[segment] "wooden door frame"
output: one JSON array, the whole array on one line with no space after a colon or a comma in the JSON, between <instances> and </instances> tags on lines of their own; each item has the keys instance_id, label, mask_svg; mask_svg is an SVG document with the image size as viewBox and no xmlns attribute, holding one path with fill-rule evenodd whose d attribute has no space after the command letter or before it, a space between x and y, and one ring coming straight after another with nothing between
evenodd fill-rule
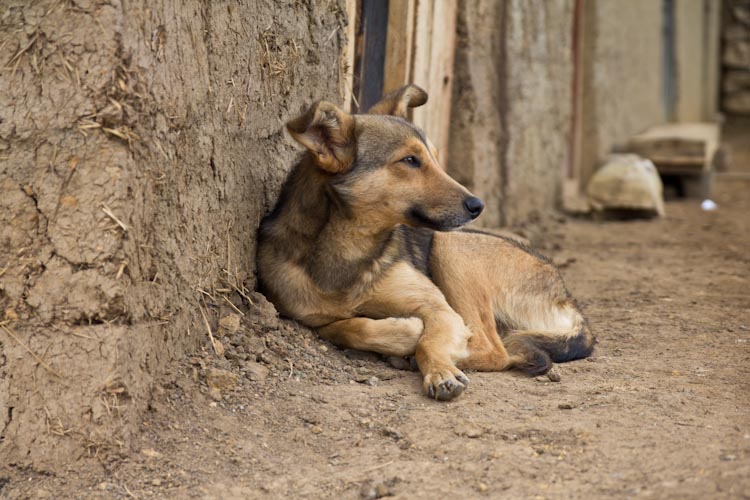
<instances>
[{"instance_id":1,"label":"wooden door frame","mask_svg":"<svg viewBox=\"0 0 750 500\"><path fill-rule=\"evenodd\" d=\"M352 0L347 0L346 5L349 22L347 29L347 44L344 49L342 65L353 69L350 74L345 72L342 96L346 107L353 112L364 112L383 94L409 83L416 83L430 94L428 105L412 110L411 117L415 124L424 129L426 134L438 149L444 162L447 158L449 137L458 0Z\"/></svg>"}]
</instances>

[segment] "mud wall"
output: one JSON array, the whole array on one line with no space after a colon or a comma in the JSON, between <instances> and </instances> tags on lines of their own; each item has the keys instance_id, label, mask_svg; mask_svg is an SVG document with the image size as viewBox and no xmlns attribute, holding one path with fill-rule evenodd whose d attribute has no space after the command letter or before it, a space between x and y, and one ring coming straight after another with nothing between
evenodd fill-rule
<instances>
[{"instance_id":1,"label":"mud wall","mask_svg":"<svg viewBox=\"0 0 750 500\"><path fill-rule=\"evenodd\" d=\"M674 117L675 121L701 121L703 117L703 102L705 81L708 68L705 59L704 49L706 25L704 18L704 0L678 0L674 5L676 77L676 103Z\"/></svg>"},{"instance_id":2,"label":"mud wall","mask_svg":"<svg viewBox=\"0 0 750 500\"><path fill-rule=\"evenodd\" d=\"M718 101L719 39L721 8L721 2L710 0L679 0L674 3L674 48L676 64L676 102L674 120L679 122L702 121L713 121L717 119Z\"/></svg>"},{"instance_id":3,"label":"mud wall","mask_svg":"<svg viewBox=\"0 0 750 500\"><path fill-rule=\"evenodd\" d=\"M485 201L487 207L480 221L486 226L513 225L555 208L559 195L561 180L568 157L572 99L572 27L574 2L570 0L559 2L509 0L499 2L483 0L478 2L460 2L448 170L454 177L468 186Z\"/></svg>"},{"instance_id":4,"label":"mud wall","mask_svg":"<svg viewBox=\"0 0 750 500\"><path fill-rule=\"evenodd\" d=\"M662 2L650 0L635 0L624 2L617 0L598 0L585 3L583 45L583 92L582 113L583 139L579 177L585 183L603 158L632 135L666 120L662 84Z\"/></svg>"},{"instance_id":5,"label":"mud wall","mask_svg":"<svg viewBox=\"0 0 750 500\"><path fill-rule=\"evenodd\" d=\"M155 1L52 1L4 3L0 17L0 171L0 451L0 462L52 470L64 460L126 447L167 361L206 340L200 307L212 322L212 304L223 299L241 300L241 291L254 288L254 236L259 220L273 202L297 151L282 132L283 121L315 98L339 99L339 56L347 21L342 2L253 1L242 3Z\"/></svg>"},{"instance_id":6,"label":"mud wall","mask_svg":"<svg viewBox=\"0 0 750 500\"><path fill-rule=\"evenodd\" d=\"M723 111L732 114L750 115L750 3L744 0L723 0L722 5L721 34L722 41L721 56L722 77L721 88L721 102Z\"/></svg>"}]
</instances>

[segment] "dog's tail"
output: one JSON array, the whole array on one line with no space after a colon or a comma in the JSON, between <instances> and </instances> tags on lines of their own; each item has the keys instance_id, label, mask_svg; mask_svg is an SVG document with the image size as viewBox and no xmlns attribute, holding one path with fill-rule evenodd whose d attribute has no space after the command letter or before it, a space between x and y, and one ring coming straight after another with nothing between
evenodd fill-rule
<instances>
[{"instance_id":1,"label":"dog's tail","mask_svg":"<svg viewBox=\"0 0 750 500\"><path fill-rule=\"evenodd\" d=\"M559 363L588 357L593 351L596 339L590 330L586 319L576 310L574 315L572 328L559 331L529 330L509 330L502 339L511 360L509 368L522 371L532 376L541 375L550 370L553 362Z\"/></svg>"}]
</instances>

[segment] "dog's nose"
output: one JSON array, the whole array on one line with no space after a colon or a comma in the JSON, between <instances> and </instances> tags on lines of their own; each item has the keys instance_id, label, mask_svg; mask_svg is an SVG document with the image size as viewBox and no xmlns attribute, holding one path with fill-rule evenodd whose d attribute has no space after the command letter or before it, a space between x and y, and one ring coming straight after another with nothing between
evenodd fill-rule
<instances>
[{"instance_id":1,"label":"dog's nose","mask_svg":"<svg viewBox=\"0 0 750 500\"><path fill-rule=\"evenodd\" d=\"M479 198L471 196L464 200L464 205L467 210L470 214L473 219L477 218L483 210L484 206L483 202Z\"/></svg>"}]
</instances>

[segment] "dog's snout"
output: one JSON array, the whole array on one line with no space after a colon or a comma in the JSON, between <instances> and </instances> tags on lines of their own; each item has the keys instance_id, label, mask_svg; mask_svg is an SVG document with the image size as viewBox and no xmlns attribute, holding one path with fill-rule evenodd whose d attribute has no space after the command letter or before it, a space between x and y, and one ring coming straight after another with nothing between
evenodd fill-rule
<instances>
[{"instance_id":1,"label":"dog's snout","mask_svg":"<svg viewBox=\"0 0 750 500\"><path fill-rule=\"evenodd\" d=\"M471 196L465 199L464 202L464 206L469 213L473 219L477 218L483 210L484 206L483 202L479 198Z\"/></svg>"}]
</instances>

